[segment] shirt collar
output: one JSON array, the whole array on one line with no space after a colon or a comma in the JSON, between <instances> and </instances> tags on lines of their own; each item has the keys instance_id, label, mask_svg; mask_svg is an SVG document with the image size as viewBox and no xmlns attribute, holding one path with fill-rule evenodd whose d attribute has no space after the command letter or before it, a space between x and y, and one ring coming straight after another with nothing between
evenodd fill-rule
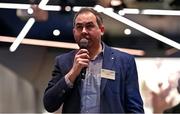
<instances>
[{"instance_id":1,"label":"shirt collar","mask_svg":"<svg viewBox=\"0 0 180 114\"><path fill-rule=\"evenodd\" d=\"M101 51L95 58L91 59L92 61L96 59L97 57L102 56L103 57L105 49L105 44L102 42L101 41L102 49Z\"/></svg>"}]
</instances>

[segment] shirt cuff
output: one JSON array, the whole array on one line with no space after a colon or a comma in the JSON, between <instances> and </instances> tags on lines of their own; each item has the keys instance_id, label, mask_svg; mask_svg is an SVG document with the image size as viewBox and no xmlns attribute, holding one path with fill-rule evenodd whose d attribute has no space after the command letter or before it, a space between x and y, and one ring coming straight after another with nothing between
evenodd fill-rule
<instances>
[{"instance_id":1,"label":"shirt cuff","mask_svg":"<svg viewBox=\"0 0 180 114\"><path fill-rule=\"evenodd\" d=\"M65 81L67 85L71 88L73 88L73 83L69 80L68 76L65 76Z\"/></svg>"}]
</instances>

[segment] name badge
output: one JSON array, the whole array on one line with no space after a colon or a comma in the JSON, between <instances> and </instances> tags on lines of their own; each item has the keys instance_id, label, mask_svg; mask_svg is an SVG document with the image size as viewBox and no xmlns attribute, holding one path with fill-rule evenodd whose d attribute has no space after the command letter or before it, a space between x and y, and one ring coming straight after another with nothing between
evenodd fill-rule
<instances>
[{"instance_id":1,"label":"name badge","mask_svg":"<svg viewBox=\"0 0 180 114\"><path fill-rule=\"evenodd\" d=\"M115 80L115 71L111 70L103 69L101 69L101 77L104 78L108 79Z\"/></svg>"}]
</instances>

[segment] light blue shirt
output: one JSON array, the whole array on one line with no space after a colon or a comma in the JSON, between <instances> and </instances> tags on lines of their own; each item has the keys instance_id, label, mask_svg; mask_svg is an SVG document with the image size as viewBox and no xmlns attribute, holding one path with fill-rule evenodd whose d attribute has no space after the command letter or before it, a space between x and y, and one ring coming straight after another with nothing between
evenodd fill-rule
<instances>
[{"instance_id":1,"label":"light blue shirt","mask_svg":"<svg viewBox=\"0 0 180 114\"><path fill-rule=\"evenodd\" d=\"M91 60L88 67L86 71L86 76L84 80L82 80L82 84L81 101L81 113L96 113L100 112L100 93L101 77L101 72L103 56L103 52L102 52L94 59L96 60Z\"/></svg>"}]
</instances>

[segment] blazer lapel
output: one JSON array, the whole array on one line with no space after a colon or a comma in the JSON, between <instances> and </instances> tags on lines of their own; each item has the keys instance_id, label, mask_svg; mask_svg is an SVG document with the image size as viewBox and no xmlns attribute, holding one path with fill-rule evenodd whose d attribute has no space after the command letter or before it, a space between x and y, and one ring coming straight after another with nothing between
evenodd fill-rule
<instances>
[{"instance_id":1,"label":"blazer lapel","mask_svg":"<svg viewBox=\"0 0 180 114\"><path fill-rule=\"evenodd\" d=\"M105 69L112 70L114 61L113 53L111 49L111 48L106 45L104 45L105 47L104 54L103 58L102 69ZM106 85L107 79L105 78L101 78L101 88L100 86L101 94L102 94Z\"/></svg>"}]
</instances>

